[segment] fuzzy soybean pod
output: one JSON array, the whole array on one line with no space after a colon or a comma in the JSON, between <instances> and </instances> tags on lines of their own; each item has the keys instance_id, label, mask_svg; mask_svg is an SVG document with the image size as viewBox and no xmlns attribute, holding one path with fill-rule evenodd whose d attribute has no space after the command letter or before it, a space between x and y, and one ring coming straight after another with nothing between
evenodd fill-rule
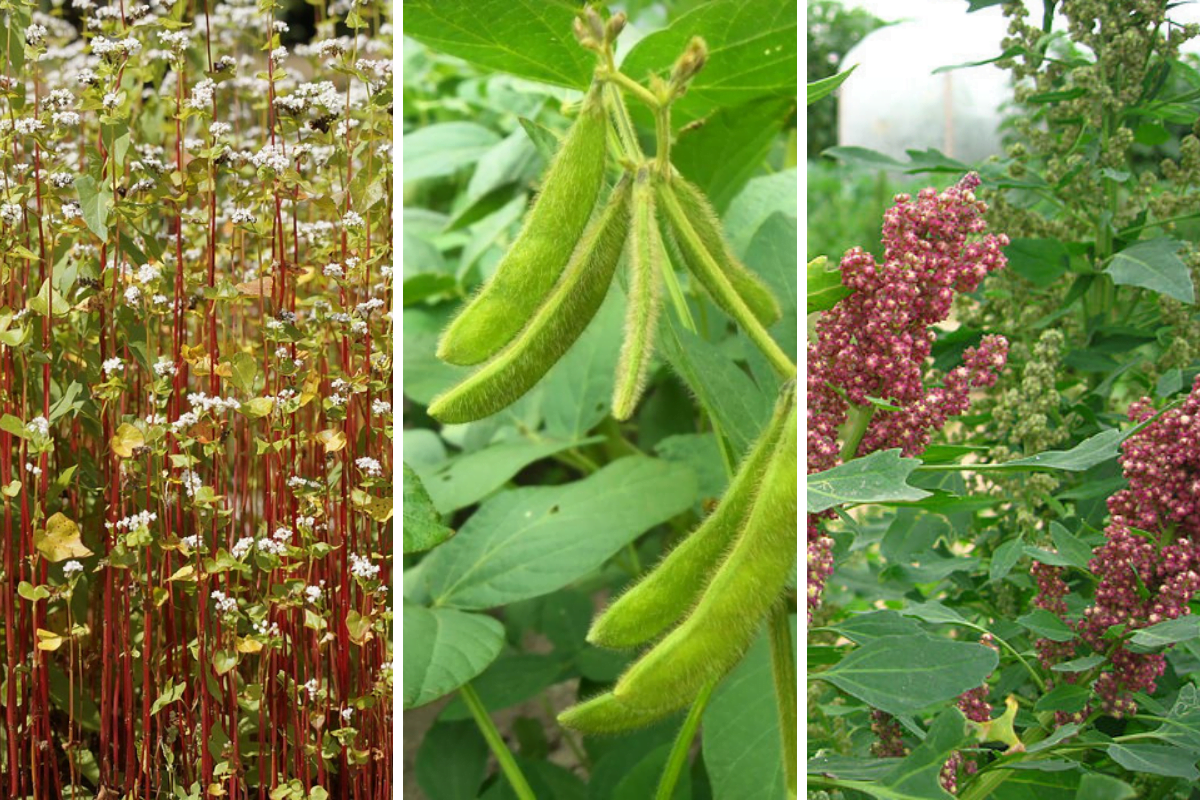
<instances>
[{"instance_id":1,"label":"fuzzy soybean pod","mask_svg":"<svg viewBox=\"0 0 1200 800\"><path fill-rule=\"evenodd\" d=\"M444 423L465 423L489 416L512 404L534 386L567 351L591 321L605 298L623 249L629 226L630 179L626 176L615 187L602 213L591 224L561 279L518 336L495 357L457 385L433 400L428 409L430 415Z\"/></svg>"},{"instance_id":2,"label":"fuzzy soybean pod","mask_svg":"<svg viewBox=\"0 0 1200 800\"><path fill-rule=\"evenodd\" d=\"M595 645L615 649L630 648L652 639L677 622L693 607L745 521L788 420L789 409L794 403L794 384L790 384L778 403L772 417L738 468L725 494L714 511L649 573L608 607L592 624L587 640Z\"/></svg>"},{"instance_id":3,"label":"fuzzy soybean pod","mask_svg":"<svg viewBox=\"0 0 1200 800\"><path fill-rule=\"evenodd\" d=\"M471 365L485 361L514 339L542 303L561 276L594 211L603 184L608 118L597 87L586 96L581 112L552 161L539 194L517 238L499 264L492 278L452 321L441 337L436 356L450 364Z\"/></svg>"},{"instance_id":4,"label":"fuzzy soybean pod","mask_svg":"<svg viewBox=\"0 0 1200 800\"><path fill-rule=\"evenodd\" d=\"M672 713L675 709L659 709L647 710L630 707L617 700L612 692L606 692L590 698L563 711L558 717L559 723L566 727L589 735L604 734L616 734L646 726Z\"/></svg>"},{"instance_id":5,"label":"fuzzy soybean pod","mask_svg":"<svg viewBox=\"0 0 1200 800\"><path fill-rule=\"evenodd\" d=\"M622 705L644 710L678 708L691 702L707 682L719 678L735 666L753 640L771 606L779 598L795 562L797 539L797 417L794 403L738 539L713 576L698 603L686 619L629 668L613 689L614 696Z\"/></svg>"},{"instance_id":6,"label":"fuzzy soybean pod","mask_svg":"<svg viewBox=\"0 0 1200 800\"><path fill-rule=\"evenodd\" d=\"M734 290L760 323L768 327L779 320L782 313L778 302L771 290L761 278L749 269L733 254L723 233L719 218L700 187L675 174L670 181L680 207L702 243ZM680 246L686 260L690 259L688 247ZM709 290L715 300L721 304L719 296ZM692 273L698 273L697 266L690 266Z\"/></svg>"},{"instance_id":7,"label":"fuzzy soybean pod","mask_svg":"<svg viewBox=\"0 0 1200 800\"><path fill-rule=\"evenodd\" d=\"M660 274L666 255L657 219L655 195L649 169L644 167L639 170L632 192L632 216L627 259L629 279L628 300L623 343L618 364L612 404L612 416L618 420L626 420L631 417L645 388L662 299L661 294Z\"/></svg>"},{"instance_id":8,"label":"fuzzy soybean pod","mask_svg":"<svg viewBox=\"0 0 1200 800\"><path fill-rule=\"evenodd\" d=\"M678 245L688 269L703 286L714 302L733 318L768 360L778 374L786 378L795 377L796 367L773 339L735 288L713 255L707 248L681 203L674 188L675 181L659 180L658 185L658 199L672 238Z\"/></svg>"}]
</instances>

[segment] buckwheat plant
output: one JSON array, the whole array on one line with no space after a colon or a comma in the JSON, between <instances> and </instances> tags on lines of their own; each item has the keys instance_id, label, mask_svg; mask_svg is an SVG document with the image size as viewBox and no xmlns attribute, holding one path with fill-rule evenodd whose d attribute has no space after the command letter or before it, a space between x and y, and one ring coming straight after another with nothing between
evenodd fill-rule
<instances>
[{"instance_id":1,"label":"buckwheat plant","mask_svg":"<svg viewBox=\"0 0 1200 800\"><path fill-rule=\"evenodd\" d=\"M6 797L359 798L391 796L391 667L391 25L389 4L359 0L320 2L289 15L274 0L188 3L22 2L0 2L5 59L0 96L0 534L3 548L3 699L0 794Z\"/></svg>"}]
</instances>

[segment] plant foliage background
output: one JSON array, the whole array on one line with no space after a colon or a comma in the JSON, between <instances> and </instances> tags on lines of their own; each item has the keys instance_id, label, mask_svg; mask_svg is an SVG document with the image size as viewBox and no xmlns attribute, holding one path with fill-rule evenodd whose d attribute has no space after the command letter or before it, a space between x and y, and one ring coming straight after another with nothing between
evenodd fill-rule
<instances>
[{"instance_id":1,"label":"plant foliage background","mask_svg":"<svg viewBox=\"0 0 1200 800\"><path fill-rule=\"evenodd\" d=\"M268 798L384 797L392 794L391 518L391 5L384 3L181 2L36 4L7 0L0 4L0 161L0 555L3 559L0 638L0 795L9 798Z\"/></svg>"},{"instance_id":2,"label":"plant foliage background","mask_svg":"<svg viewBox=\"0 0 1200 800\"><path fill-rule=\"evenodd\" d=\"M591 646L583 639L595 611L693 526L726 488L725 459L735 462L768 419L780 384L766 361L695 286L687 286L686 301L701 330L695 335L664 318L649 390L634 418L621 425L610 416L611 381L621 341L625 285L614 288L584 335L527 396L493 417L464 425L438 425L424 407L465 373L435 359L436 339L455 309L492 270L515 234L545 165L591 79L593 58L570 37L576 7L566 3L520 4L489 0L478 3L406 3L404 58L404 207L405 465L404 686L407 790L428 798L507 797L513 791L503 776L489 767L488 745L462 696L475 695L539 798L652 797L683 715L621 737L578 737L553 721L557 711L612 684L630 657ZM703 36L712 56L673 112L682 129L672 149L673 163L713 199L736 251L774 290L785 312L770 332L794 360L797 324L795 75L797 9L794 3L713 1L612 3L630 16L618 56L622 71L637 80L669 71L691 36ZM785 780L767 642L763 638L716 692L704 714L701 752L676 788L675 797L783 797ZM652 119L633 110L643 145L653 151ZM718 442L709 419L717 421L727 441Z\"/></svg>"},{"instance_id":3,"label":"plant foliage background","mask_svg":"<svg viewBox=\"0 0 1200 800\"><path fill-rule=\"evenodd\" d=\"M978 285L954 285L957 298L942 320L928 318L932 349L916 371L925 391L953 391L955 366L1001 335L1008 350L993 384L978 383L953 420L930 426L929 409L899 390L873 393L842 381L847 410L818 420L831 435L809 451L824 460L809 481L809 592L813 602L809 634L808 790L811 798L1184 798L1193 796L1200 753L1195 705L1200 624L1193 612L1200 435L1200 331L1196 305L1196 201L1200 72L1179 46L1198 35L1195 25L1176 24L1166 3L971 2L970 9L999 5L1010 22L1009 35L980 57L1010 71L1016 89L1005 154L984 164L965 164L936 151L910 151L903 160L853 147L825 150L847 170L887 168L934 186L939 209L963 208L963 195L944 191L974 169L983 180L971 196L987 202L981 218L989 234L1002 234L1005 261ZM878 235L825 244L831 262L852 245L863 245L883 264L874 274L862 252L847 253L838 271L809 267L810 309L831 320L873 296L878 279L934 288L963 252L968 263L990 252L980 229L940 222L896 227L915 199L897 201L883 230L890 248L877 250ZM816 368L839 382L871 351L868 333L839 362L818 359ZM873 363L876 377L893 368L887 356ZM964 232L975 250L953 250ZM934 251L951 254L947 261L921 261ZM923 231L898 244L897 230ZM895 418L921 423L889 428Z\"/></svg>"}]
</instances>

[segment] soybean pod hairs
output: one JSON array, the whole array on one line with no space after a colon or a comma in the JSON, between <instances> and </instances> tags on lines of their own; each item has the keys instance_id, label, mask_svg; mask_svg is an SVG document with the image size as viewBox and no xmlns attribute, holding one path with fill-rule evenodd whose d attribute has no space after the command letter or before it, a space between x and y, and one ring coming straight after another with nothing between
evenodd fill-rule
<instances>
[{"instance_id":1,"label":"soybean pod hairs","mask_svg":"<svg viewBox=\"0 0 1200 800\"><path fill-rule=\"evenodd\" d=\"M666 256L658 223L654 189L649 166L643 165L638 171L632 191L632 218L627 250L628 284L628 299L623 343L618 364L612 404L612 416L618 420L626 420L631 417L644 390L651 360L661 304L661 274Z\"/></svg>"},{"instance_id":2,"label":"soybean pod hairs","mask_svg":"<svg viewBox=\"0 0 1200 800\"><path fill-rule=\"evenodd\" d=\"M669 179L675 195L686 218L691 224L704 248L713 259L736 293L759 321L765 326L769 327L779 320L782 314L778 301L771 290L761 278L743 264L732 251L724 234L718 215L701 189L675 172ZM685 259L689 251L684 249ZM696 273L696 266L690 269Z\"/></svg>"},{"instance_id":3,"label":"soybean pod hairs","mask_svg":"<svg viewBox=\"0 0 1200 800\"><path fill-rule=\"evenodd\" d=\"M601 84L594 84L584 99L581 111L547 170L541 189L518 236L500 262L494 275L451 322L439 341L437 357L456 365L473 365L487 360L517 336L552 290L578 245L596 206L603 185L607 148L608 115L603 105Z\"/></svg>"},{"instance_id":4,"label":"soybean pod hairs","mask_svg":"<svg viewBox=\"0 0 1200 800\"><path fill-rule=\"evenodd\" d=\"M785 430L790 405L794 403L794 382L790 382L768 423L739 466L715 510L691 533L659 562L657 566L617 599L595 619L588 634L588 641L594 645L616 649L631 648L650 640L680 620L697 601L723 557L736 538L754 501L769 463Z\"/></svg>"},{"instance_id":5,"label":"soybean pod hairs","mask_svg":"<svg viewBox=\"0 0 1200 800\"><path fill-rule=\"evenodd\" d=\"M788 411L783 428L736 540L717 568L699 600L686 619L630 667L613 688L613 695L623 704L643 711L683 707L692 701L707 682L721 678L737 664L753 640L770 609L783 593L795 562L798 535L797 470L797 418L794 392L787 392Z\"/></svg>"},{"instance_id":6,"label":"soybean pod hairs","mask_svg":"<svg viewBox=\"0 0 1200 800\"><path fill-rule=\"evenodd\" d=\"M629 229L631 180L624 175L611 193L603 211L589 226L562 277L516 338L493 358L458 384L433 400L428 409L430 415L443 423L465 423L489 416L512 404L532 388L567 351L594 317L608 291L622 252Z\"/></svg>"}]
</instances>

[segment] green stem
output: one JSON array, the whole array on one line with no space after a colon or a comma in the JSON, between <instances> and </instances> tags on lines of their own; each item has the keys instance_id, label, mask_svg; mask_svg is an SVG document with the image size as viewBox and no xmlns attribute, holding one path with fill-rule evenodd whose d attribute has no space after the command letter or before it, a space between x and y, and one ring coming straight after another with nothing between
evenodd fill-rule
<instances>
[{"instance_id":1,"label":"green stem","mask_svg":"<svg viewBox=\"0 0 1200 800\"><path fill-rule=\"evenodd\" d=\"M628 92L656 112L662 105L659 99L652 92L619 71L611 69L607 69L600 73L599 77Z\"/></svg>"},{"instance_id":2,"label":"green stem","mask_svg":"<svg viewBox=\"0 0 1200 800\"><path fill-rule=\"evenodd\" d=\"M625 155L631 162L638 163L642 162L645 158L637 138L636 132L620 91L611 83L606 86L607 94L611 111L616 120L618 137L625 151Z\"/></svg>"},{"instance_id":3,"label":"green stem","mask_svg":"<svg viewBox=\"0 0 1200 800\"><path fill-rule=\"evenodd\" d=\"M514 758L486 710L478 695L470 684L466 683L459 688L460 693L516 795L519 800L537 800L525 777L516 763Z\"/></svg>"},{"instance_id":4,"label":"green stem","mask_svg":"<svg viewBox=\"0 0 1200 800\"><path fill-rule=\"evenodd\" d=\"M670 104L664 103L657 111L655 115L656 129L656 164L659 175L668 176L670 172L670 155L671 143L670 120Z\"/></svg>"},{"instance_id":5,"label":"green stem","mask_svg":"<svg viewBox=\"0 0 1200 800\"><path fill-rule=\"evenodd\" d=\"M797 794L798 779L797 770L797 675L793 647L792 627L786 603L780 602L775 605L769 620L769 628L773 674L780 726L783 759L789 798L794 799Z\"/></svg>"},{"instance_id":6,"label":"green stem","mask_svg":"<svg viewBox=\"0 0 1200 800\"><path fill-rule=\"evenodd\" d=\"M680 775L686 764L691 745L712 692L716 685L716 680L707 684L701 691L693 703L685 720L674 742L655 795L655 800L668 800L672 797Z\"/></svg>"}]
</instances>

